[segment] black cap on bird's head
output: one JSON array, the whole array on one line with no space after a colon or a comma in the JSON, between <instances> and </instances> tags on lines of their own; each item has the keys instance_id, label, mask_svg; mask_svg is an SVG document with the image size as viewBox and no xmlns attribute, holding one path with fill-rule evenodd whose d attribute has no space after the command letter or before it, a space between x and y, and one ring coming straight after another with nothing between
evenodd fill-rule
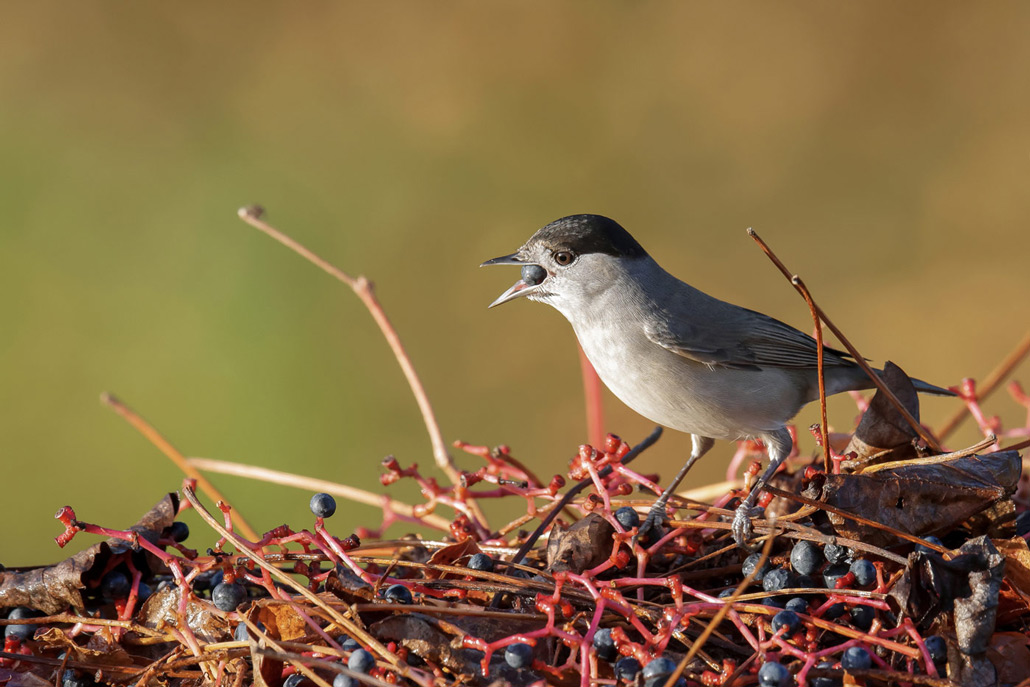
<instances>
[{"instance_id":1,"label":"black cap on bird's head","mask_svg":"<svg viewBox=\"0 0 1030 687\"><path fill-rule=\"evenodd\" d=\"M480 266L497 265L519 265L523 267L521 279L491 304L492 307L535 292L552 272L572 264L581 255L602 254L618 258L634 258L646 256L646 252L634 238L614 220L600 215L588 214L567 216L550 223L539 230L515 253L486 261Z\"/></svg>"}]
</instances>

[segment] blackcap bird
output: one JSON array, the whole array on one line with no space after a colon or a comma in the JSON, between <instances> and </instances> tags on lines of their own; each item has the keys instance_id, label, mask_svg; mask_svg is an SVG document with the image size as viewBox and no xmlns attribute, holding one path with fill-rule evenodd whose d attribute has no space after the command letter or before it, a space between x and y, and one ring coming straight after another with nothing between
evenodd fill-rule
<instances>
[{"instance_id":1,"label":"blackcap bird","mask_svg":"<svg viewBox=\"0 0 1030 687\"><path fill-rule=\"evenodd\" d=\"M803 405L818 398L817 343L812 337L769 316L713 298L669 274L617 222L599 215L583 214L561 218L540 229L515 253L490 260L482 265L520 265L523 277L493 302L491 307L524 297L554 306L571 324L583 350L605 385L632 410L661 425L691 434L693 448L687 461L655 504L637 534L660 528L667 521L667 500L695 462L713 446L715 440L760 439L768 449L769 466L734 514L733 536L744 547L751 535L750 517L760 491L792 449L792 440L786 426ZM844 352L824 346L824 370L826 394L872 388L871 379ZM915 390L943 395L953 392L913 379Z\"/></svg>"}]
</instances>

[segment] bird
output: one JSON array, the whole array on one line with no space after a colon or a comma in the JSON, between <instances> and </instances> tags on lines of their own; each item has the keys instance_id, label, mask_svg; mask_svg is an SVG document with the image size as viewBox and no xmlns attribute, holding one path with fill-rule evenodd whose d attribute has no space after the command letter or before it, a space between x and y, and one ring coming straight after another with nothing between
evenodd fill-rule
<instances>
[{"instance_id":1,"label":"bird","mask_svg":"<svg viewBox=\"0 0 1030 687\"><path fill-rule=\"evenodd\" d=\"M508 265L521 267L521 278L488 306L493 307L523 298L551 305L569 321L584 353L607 388L628 407L657 424L691 435L691 452L685 463L651 508L637 535L660 530L666 524L668 499L695 463L719 440L758 439L767 447L769 466L734 512L732 531L737 544L746 548L752 534L751 517L762 511L755 508L758 494L793 448L787 425L804 405L819 398L817 371L818 345L813 337L770 316L713 297L671 275L616 221L594 213L563 216L540 229L516 252L489 260L480 266ZM868 375L846 352L823 346L826 395L874 387ZM940 395L955 395L952 391L913 378L915 390Z\"/></svg>"}]
</instances>

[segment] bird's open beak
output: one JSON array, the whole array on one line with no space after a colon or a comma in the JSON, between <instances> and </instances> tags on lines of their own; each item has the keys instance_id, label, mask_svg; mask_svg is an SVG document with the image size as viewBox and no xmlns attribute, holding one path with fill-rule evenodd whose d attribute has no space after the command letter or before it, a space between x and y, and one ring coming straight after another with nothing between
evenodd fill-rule
<instances>
[{"instance_id":1,"label":"bird's open beak","mask_svg":"<svg viewBox=\"0 0 1030 687\"><path fill-rule=\"evenodd\" d=\"M529 285L521 279L503 293L487 307L491 308L527 295L535 290L540 285ZM498 257L485 262L480 266L507 265L511 265L520 266L528 264L517 255L517 252L509 255Z\"/></svg>"}]
</instances>

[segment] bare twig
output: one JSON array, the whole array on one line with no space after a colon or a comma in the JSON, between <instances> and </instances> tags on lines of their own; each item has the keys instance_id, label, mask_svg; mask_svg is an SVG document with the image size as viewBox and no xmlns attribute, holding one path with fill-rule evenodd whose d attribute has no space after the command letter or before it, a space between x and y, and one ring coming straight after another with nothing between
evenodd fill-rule
<instances>
[{"instance_id":1,"label":"bare twig","mask_svg":"<svg viewBox=\"0 0 1030 687\"><path fill-rule=\"evenodd\" d=\"M418 405L429 436L435 461L455 486L461 484L461 476L448 451L434 413L421 381L400 339L375 295L373 283L363 276L352 277L288 236L261 219L263 209L253 206L240 208L238 212L240 219L274 239L351 288L366 307L379 327L399 364ZM486 521L477 503L470 501L469 505L481 523Z\"/></svg>"},{"instance_id":2,"label":"bare twig","mask_svg":"<svg viewBox=\"0 0 1030 687\"><path fill-rule=\"evenodd\" d=\"M101 402L110 407L164 454L189 478L195 480L197 485L206 496L215 501L228 502L218 489L198 470L161 434L145 420L112 394L104 392L101 396ZM260 537L237 510L234 515L234 522L241 532L250 540L256 540Z\"/></svg>"},{"instance_id":3,"label":"bare twig","mask_svg":"<svg viewBox=\"0 0 1030 687\"><path fill-rule=\"evenodd\" d=\"M1015 348L985 379L982 385L978 385L978 396L980 400L984 399L1000 386L1012 372L1030 353L1030 332L1028 332ZM938 437L943 440L953 432L963 421L968 416L969 410L968 405L964 405L951 416L937 432Z\"/></svg>"},{"instance_id":4,"label":"bare twig","mask_svg":"<svg viewBox=\"0 0 1030 687\"><path fill-rule=\"evenodd\" d=\"M421 516L416 516L412 505L392 500L365 490L333 482L260 467L213 459L194 457L189 457L188 462L197 468L211 472L233 475L280 485L328 493L371 506L381 507L385 504L390 510L403 516L416 517L431 526L448 531L450 523L447 519L432 513Z\"/></svg>"},{"instance_id":5,"label":"bare twig","mask_svg":"<svg viewBox=\"0 0 1030 687\"><path fill-rule=\"evenodd\" d=\"M859 365L866 373L879 391L881 391L896 408L902 416L931 449L937 452L941 451L939 443L927 429L923 427L901 403L895 395L886 385L876 372L866 363L864 358L859 352L828 317L824 311L813 301L813 304L821 319L854 359L855 363ZM793 282L794 276L783 263L753 229L749 228L748 233L759 245L772 262L777 266L787 279Z\"/></svg>"},{"instance_id":6,"label":"bare twig","mask_svg":"<svg viewBox=\"0 0 1030 687\"><path fill-rule=\"evenodd\" d=\"M824 368L824 347L821 322L814 302L807 287L798 275L792 275L791 282L804 298L809 307L814 322L815 334L817 346L817 373L820 408L820 431L824 457L824 472L829 474L832 468L831 457L831 449L829 443Z\"/></svg>"}]
</instances>

